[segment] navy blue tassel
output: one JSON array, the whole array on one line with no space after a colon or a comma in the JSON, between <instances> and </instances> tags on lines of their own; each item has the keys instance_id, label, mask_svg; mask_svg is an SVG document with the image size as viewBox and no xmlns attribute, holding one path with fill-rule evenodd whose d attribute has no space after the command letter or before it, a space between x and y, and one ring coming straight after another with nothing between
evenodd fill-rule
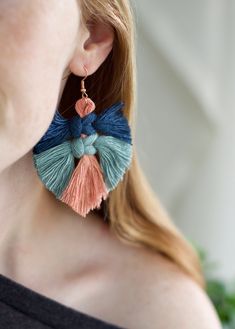
<instances>
[{"instance_id":1,"label":"navy blue tassel","mask_svg":"<svg viewBox=\"0 0 235 329\"><path fill-rule=\"evenodd\" d=\"M87 117L82 118L78 115L73 116L71 119L67 119L62 116L57 110L52 122L47 131L41 139L35 146L33 150L33 154L39 154L42 152L60 144L72 138L79 138L81 134L91 135L96 132L92 125L97 116L97 115L93 112L86 116Z\"/></svg>"},{"instance_id":2,"label":"navy blue tassel","mask_svg":"<svg viewBox=\"0 0 235 329\"><path fill-rule=\"evenodd\" d=\"M94 126L97 132L107 135L115 137L130 144L131 144L131 137L130 128L128 124L128 122L125 116L123 115L122 110L124 103L120 101L109 108L108 108L98 115L96 121L94 122Z\"/></svg>"},{"instance_id":3,"label":"navy blue tassel","mask_svg":"<svg viewBox=\"0 0 235 329\"><path fill-rule=\"evenodd\" d=\"M33 151L34 154L40 154L40 153L58 145L59 145L67 140L74 138L80 138L81 134L91 135L97 132L106 135L112 136L130 144L132 144L130 128L127 119L123 116L122 109L125 104L121 101L106 109L100 114L98 115L92 112L82 118L77 114L70 119L65 118L56 110L53 120L50 125L47 131L37 144L34 146Z\"/></svg>"},{"instance_id":4,"label":"navy blue tassel","mask_svg":"<svg viewBox=\"0 0 235 329\"><path fill-rule=\"evenodd\" d=\"M58 145L68 138L69 134L69 129L68 120L64 118L63 117L58 111L56 111L53 120L50 125L48 129L38 143L34 146L33 151L34 154L38 154L48 149Z\"/></svg>"}]
</instances>

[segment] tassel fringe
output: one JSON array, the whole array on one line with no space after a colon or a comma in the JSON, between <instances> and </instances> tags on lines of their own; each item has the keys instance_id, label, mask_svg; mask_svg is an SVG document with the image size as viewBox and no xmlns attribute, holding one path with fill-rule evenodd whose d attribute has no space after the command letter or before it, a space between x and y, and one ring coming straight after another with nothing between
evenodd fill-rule
<instances>
[{"instance_id":1,"label":"tassel fringe","mask_svg":"<svg viewBox=\"0 0 235 329\"><path fill-rule=\"evenodd\" d=\"M81 215L81 216L86 217L87 213L94 208L99 207L103 199L106 200L108 193L107 189L103 180L103 176L98 162L94 155L83 155L74 171L69 184L61 196L60 200L70 206L75 211Z\"/></svg>"}]
</instances>

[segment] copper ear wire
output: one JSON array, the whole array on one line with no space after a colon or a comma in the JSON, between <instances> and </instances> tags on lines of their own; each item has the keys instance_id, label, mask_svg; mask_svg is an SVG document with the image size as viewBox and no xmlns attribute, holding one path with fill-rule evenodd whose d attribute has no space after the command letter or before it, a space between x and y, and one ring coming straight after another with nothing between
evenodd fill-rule
<instances>
[{"instance_id":1,"label":"copper ear wire","mask_svg":"<svg viewBox=\"0 0 235 329\"><path fill-rule=\"evenodd\" d=\"M82 92L82 98L88 98L88 94L86 92L85 84L85 80L88 76L88 71L85 65L83 65L83 67L85 71L85 75L83 79L81 81L81 87L80 91ZM63 114L64 113L75 105L77 101L76 101L62 112L59 114ZM63 80L68 77L69 77L69 75L73 72L69 71L71 72L66 76L61 79Z\"/></svg>"},{"instance_id":2,"label":"copper ear wire","mask_svg":"<svg viewBox=\"0 0 235 329\"><path fill-rule=\"evenodd\" d=\"M88 98L88 96L86 92L85 83L85 79L86 79L88 75L88 71L85 65L83 65L84 71L85 69L86 74L82 80L81 81L81 87L82 97Z\"/></svg>"}]
</instances>

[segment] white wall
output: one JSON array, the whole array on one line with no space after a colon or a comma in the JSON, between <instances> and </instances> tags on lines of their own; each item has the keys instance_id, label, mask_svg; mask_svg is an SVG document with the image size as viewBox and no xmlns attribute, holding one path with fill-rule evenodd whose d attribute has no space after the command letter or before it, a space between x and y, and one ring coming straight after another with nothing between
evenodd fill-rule
<instances>
[{"instance_id":1,"label":"white wall","mask_svg":"<svg viewBox=\"0 0 235 329\"><path fill-rule=\"evenodd\" d=\"M233 1L215 0L132 0L137 19L137 30L138 98L137 131L138 150L141 162L157 194L170 213L173 219L186 235L207 250L211 258L220 264L218 273L226 278L235 277L235 243L234 239L235 225L235 6Z\"/></svg>"}]
</instances>

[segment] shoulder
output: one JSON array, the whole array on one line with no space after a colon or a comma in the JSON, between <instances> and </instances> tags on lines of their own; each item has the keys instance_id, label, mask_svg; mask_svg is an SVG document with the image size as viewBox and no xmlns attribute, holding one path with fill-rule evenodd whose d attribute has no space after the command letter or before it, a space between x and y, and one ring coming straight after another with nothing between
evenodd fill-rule
<instances>
[{"instance_id":1,"label":"shoulder","mask_svg":"<svg viewBox=\"0 0 235 329\"><path fill-rule=\"evenodd\" d=\"M122 303L126 313L125 322L126 327L152 329L160 328L165 329L211 329L222 329L214 308L207 295L193 280L186 275L174 264L163 256L137 248L136 251L128 252L123 264L122 269L119 273L120 278L117 284L118 290L124 298Z\"/></svg>"},{"instance_id":2,"label":"shoulder","mask_svg":"<svg viewBox=\"0 0 235 329\"><path fill-rule=\"evenodd\" d=\"M146 313L142 314L142 320L149 318L151 324L148 329L155 328L156 322L160 328L201 329L217 329L221 328L219 321L213 306L205 292L190 278L184 274L174 266L160 264L163 268L157 284L155 281L157 277L157 272L153 269L152 273L156 272L156 276L155 280L148 276L149 279L148 284L149 288L152 287L147 294Z\"/></svg>"}]
</instances>

